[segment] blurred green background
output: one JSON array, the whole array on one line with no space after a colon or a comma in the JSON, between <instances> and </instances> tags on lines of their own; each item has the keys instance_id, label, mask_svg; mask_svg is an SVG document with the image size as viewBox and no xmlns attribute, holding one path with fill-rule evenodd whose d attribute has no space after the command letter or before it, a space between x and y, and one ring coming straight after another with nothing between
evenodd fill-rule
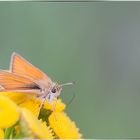
<instances>
[{"instance_id":1,"label":"blurred green background","mask_svg":"<svg viewBox=\"0 0 140 140\"><path fill-rule=\"evenodd\" d=\"M60 83L75 81L75 85L71 87L65 87L61 95L64 102L68 103L71 99L74 93L77 94L75 98L66 110L72 120L74 120L81 131L84 138L136 138L140 137L140 2L106 2L78 3L74 2L68 3L30 2L0 2L0 69L6 69L9 67L10 57L11 53L15 51L20 54L36 66L48 74L51 78Z\"/></svg>"}]
</instances>

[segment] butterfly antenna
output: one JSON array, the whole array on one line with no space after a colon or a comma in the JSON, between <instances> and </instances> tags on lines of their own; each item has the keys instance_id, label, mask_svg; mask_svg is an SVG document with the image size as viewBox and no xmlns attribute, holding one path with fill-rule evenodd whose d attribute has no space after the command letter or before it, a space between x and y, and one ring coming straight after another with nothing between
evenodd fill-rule
<instances>
[{"instance_id":1,"label":"butterfly antenna","mask_svg":"<svg viewBox=\"0 0 140 140\"><path fill-rule=\"evenodd\" d=\"M70 83L65 83L60 85L61 87L70 85L74 85L76 83L74 82L68 82Z\"/></svg>"},{"instance_id":2,"label":"butterfly antenna","mask_svg":"<svg viewBox=\"0 0 140 140\"><path fill-rule=\"evenodd\" d=\"M69 106L75 98L76 96L76 94L74 92L73 95L70 101L66 104L68 109Z\"/></svg>"}]
</instances>

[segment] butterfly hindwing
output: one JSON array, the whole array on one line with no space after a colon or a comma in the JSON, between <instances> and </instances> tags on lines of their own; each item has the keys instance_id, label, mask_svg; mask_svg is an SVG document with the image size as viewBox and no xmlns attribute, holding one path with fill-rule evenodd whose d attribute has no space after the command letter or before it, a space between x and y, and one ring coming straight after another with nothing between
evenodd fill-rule
<instances>
[{"instance_id":1,"label":"butterfly hindwing","mask_svg":"<svg viewBox=\"0 0 140 140\"><path fill-rule=\"evenodd\" d=\"M33 89L38 90L40 89L38 85L31 80L21 76L17 75L14 74L7 71L0 71L0 85L6 90L29 90Z\"/></svg>"}]
</instances>

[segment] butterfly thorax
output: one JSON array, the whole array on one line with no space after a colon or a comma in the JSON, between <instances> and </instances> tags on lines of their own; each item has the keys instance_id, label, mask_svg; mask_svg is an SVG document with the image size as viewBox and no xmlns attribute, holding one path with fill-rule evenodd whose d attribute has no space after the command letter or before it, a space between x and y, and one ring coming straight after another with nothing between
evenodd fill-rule
<instances>
[{"instance_id":1,"label":"butterfly thorax","mask_svg":"<svg viewBox=\"0 0 140 140\"><path fill-rule=\"evenodd\" d=\"M52 83L50 87L51 88L45 88L41 89L41 93L40 97L43 98L45 98L49 103L53 103L52 102L56 97L57 99L60 94L62 89L62 87L56 83Z\"/></svg>"}]
</instances>

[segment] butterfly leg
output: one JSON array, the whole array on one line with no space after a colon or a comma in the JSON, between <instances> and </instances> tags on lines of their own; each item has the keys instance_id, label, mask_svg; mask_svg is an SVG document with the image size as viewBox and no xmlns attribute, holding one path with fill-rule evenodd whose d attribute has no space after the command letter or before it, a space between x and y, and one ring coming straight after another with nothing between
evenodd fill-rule
<instances>
[{"instance_id":1,"label":"butterfly leg","mask_svg":"<svg viewBox=\"0 0 140 140\"><path fill-rule=\"evenodd\" d=\"M40 112L43 106L46 99L44 98L42 98L41 105L40 103L38 114L38 118L40 113Z\"/></svg>"},{"instance_id":2,"label":"butterfly leg","mask_svg":"<svg viewBox=\"0 0 140 140\"><path fill-rule=\"evenodd\" d=\"M54 114L54 118L56 122L57 120L55 112L57 102L57 98L54 98L55 103L54 101L52 110Z\"/></svg>"}]
</instances>

